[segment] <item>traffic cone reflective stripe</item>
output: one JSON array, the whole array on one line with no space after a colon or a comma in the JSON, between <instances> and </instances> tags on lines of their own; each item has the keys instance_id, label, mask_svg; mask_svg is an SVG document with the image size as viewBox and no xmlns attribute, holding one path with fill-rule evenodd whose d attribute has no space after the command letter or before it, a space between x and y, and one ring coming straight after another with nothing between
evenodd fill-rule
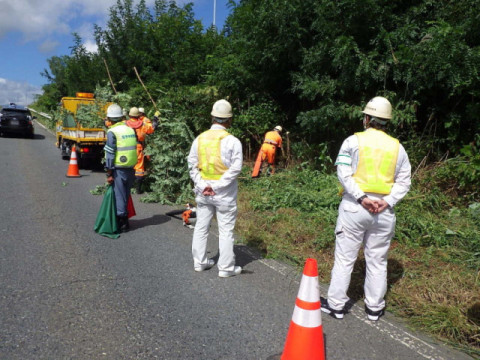
<instances>
[{"instance_id":1,"label":"traffic cone reflective stripe","mask_svg":"<svg viewBox=\"0 0 480 360\"><path fill-rule=\"evenodd\" d=\"M320 309L320 302L309 302L301 300L297 298L296 301L296 305L301 308L307 310L315 310Z\"/></svg>"},{"instance_id":2,"label":"traffic cone reflective stripe","mask_svg":"<svg viewBox=\"0 0 480 360\"><path fill-rule=\"evenodd\" d=\"M69 165L66 176L69 177L81 177L79 171L77 159L75 146L73 146L72 149Z\"/></svg>"},{"instance_id":3,"label":"traffic cone reflective stripe","mask_svg":"<svg viewBox=\"0 0 480 360\"><path fill-rule=\"evenodd\" d=\"M321 314L320 294L319 289L317 263L315 259L307 259L301 281L289 330L287 336L284 351L281 358L283 360L325 360L325 354Z\"/></svg>"}]
</instances>

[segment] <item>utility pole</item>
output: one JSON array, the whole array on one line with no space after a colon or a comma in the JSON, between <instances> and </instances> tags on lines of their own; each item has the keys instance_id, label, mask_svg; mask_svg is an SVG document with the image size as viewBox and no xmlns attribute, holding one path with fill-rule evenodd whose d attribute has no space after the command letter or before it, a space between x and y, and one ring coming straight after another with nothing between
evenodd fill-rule
<instances>
[{"instance_id":1,"label":"utility pole","mask_svg":"<svg viewBox=\"0 0 480 360\"><path fill-rule=\"evenodd\" d=\"M216 0L214 0L213 16L213 25L215 28L216 24Z\"/></svg>"}]
</instances>

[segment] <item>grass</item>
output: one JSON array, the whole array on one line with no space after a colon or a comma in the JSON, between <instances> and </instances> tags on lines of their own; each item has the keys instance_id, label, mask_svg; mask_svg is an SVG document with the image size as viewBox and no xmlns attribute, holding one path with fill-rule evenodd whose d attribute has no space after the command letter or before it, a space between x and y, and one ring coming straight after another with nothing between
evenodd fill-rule
<instances>
[{"instance_id":1,"label":"grass","mask_svg":"<svg viewBox=\"0 0 480 360\"><path fill-rule=\"evenodd\" d=\"M405 319L407 323L459 348L473 356L480 357L480 224L477 213L472 212L464 198L443 192L431 179L428 174L420 172L415 179L410 193L397 207L397 229L389 253L387 302L388 310ZM275 176L250 179L246 168L240 184L237 230L242 242L260 249L265 257L279 259L301 267L307 257L317 258L318 266L320 282L329 283L333 263L334 241L334 229L340 200L336 176L308 170L297 170L278 172ZM354 300L362 300L365 262L361 252L353 272L349 295Z\"/></svg>"}]
</instances>

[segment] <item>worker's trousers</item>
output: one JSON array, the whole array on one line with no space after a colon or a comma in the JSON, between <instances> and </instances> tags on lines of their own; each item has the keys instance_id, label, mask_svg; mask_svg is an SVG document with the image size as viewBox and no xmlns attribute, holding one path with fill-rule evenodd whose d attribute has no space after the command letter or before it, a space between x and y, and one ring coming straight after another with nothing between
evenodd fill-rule
<instances>
[{"instance_id":1,"label":"worker's trousers","mask_svg":"<svg viewBox=\"0 0 480 360\"><path fill-rule=\"evenodd\" d=\"M113 170L114 184L114 188L115 198L116 204L117 216L124 217L128 215L127 206L128 199L130 195L132 186L135 180L135 170L132 168L118 168Z\"/></svg>"},{"instance_id":2,"label":"worker's trousers","mask_svg":"<svg viewBox=\"0 0 480 360\"><path fill-rule=\"evenodd\" d=\"M387 288L387 255L391 239L394 234L396 219L393 209L389 208L378 214L371 214L359 204L349 199L343 199L339 208L339 214L335 231L336 235L335 260L328 292L328 302L331 309L341 310L349 300L347 293L351 278L351 274L361 246L363 245L366 264L366 275L364 284L365 304L372 311L382 310L385 306L384 298Z\"/></svg>"},{"instance_id":3,"label":"worker's trousers","mask_svg":"<svg viewBox=\"0 0 480 360\"><path fill-rule=\"evenodd\" d=\"M234 238L233 234L237 213L237 208L236 204L227 205L223 206L199 202L197 196L197 207L196 214L197 218L194 229L192 245L192 252L194 263L194 267L200 267L208 263L207 250L207 241L211 220L216 213L219 233L219 258L217 264L219 270L224 271L233 271L235 266L234 243Z\"/></svg>"},{"instance_id":4,"label":"worker's trousers","mask_svg":"<svg viewBox=\"0 0 480 360\"><path fill-rule=\"evenodd\" d=\"M263 143L260 152L261 150L262 156L262 161L267 161L269 165L275 165L275 161L276 155L277 146L272 144L264 143Z\"/></svg>"},{"instance_id":5,"label":"worker's trousers","mask_svg":"<svg viewBox=\"0 0 480 360\"><path fill-rule=\"evenodd\" d=\"M135 171L135 176L137 177L141 177L145 176L145 160L144 149L143 145L139 144L137 144L137 163L134 167Z\"/></svg>"}]
</instances>

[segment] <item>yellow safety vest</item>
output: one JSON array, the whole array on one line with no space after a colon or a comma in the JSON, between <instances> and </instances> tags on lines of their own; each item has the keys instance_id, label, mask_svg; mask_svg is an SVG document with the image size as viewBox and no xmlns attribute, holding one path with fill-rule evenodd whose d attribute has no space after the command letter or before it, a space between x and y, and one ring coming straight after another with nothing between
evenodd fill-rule
<instances>
[{"instance_id":1,"label":"yellow safety vest","mask_svg":"<svg viewBox=\"0 0 480 360\"><path fill-rule=\"evenodd\" d=\"M359 156L357 169L353 177L362 191L381 194L389 194L394 183L395 170L399 151L399 141L379 130L373 129L368 129L370 130L354 134L357 136L359 144Z\"/></svg>"},{"instance_id":2,"label":"yellow safety vest","mask_svg":"<svg viewBox=\"0 0 480 360\"><path fill-rule=\"evenodd\" d=\"M137 140L136 136L135 131L129 127L123 122L119 122L111 127L108 131L114 133L116 138L116 145L115 160L114 160L116 168L132 168L136 165L137 161Z\"/></svg>"},{"instance_id":3,"label":"yellow safety vest","mask_svg":"<svg viewBox=\"0 0 480 360\"><path fill-rule=\"evenodd\" d=\"M221 158L221 140L230 134L225 130L222 129L218 130L211 130L206 131L199 135L198 142L198 154L199 162L198 166L202 179L209 180L218 180L228 168L224 164Z\"/></svg>"}]
</instances>

